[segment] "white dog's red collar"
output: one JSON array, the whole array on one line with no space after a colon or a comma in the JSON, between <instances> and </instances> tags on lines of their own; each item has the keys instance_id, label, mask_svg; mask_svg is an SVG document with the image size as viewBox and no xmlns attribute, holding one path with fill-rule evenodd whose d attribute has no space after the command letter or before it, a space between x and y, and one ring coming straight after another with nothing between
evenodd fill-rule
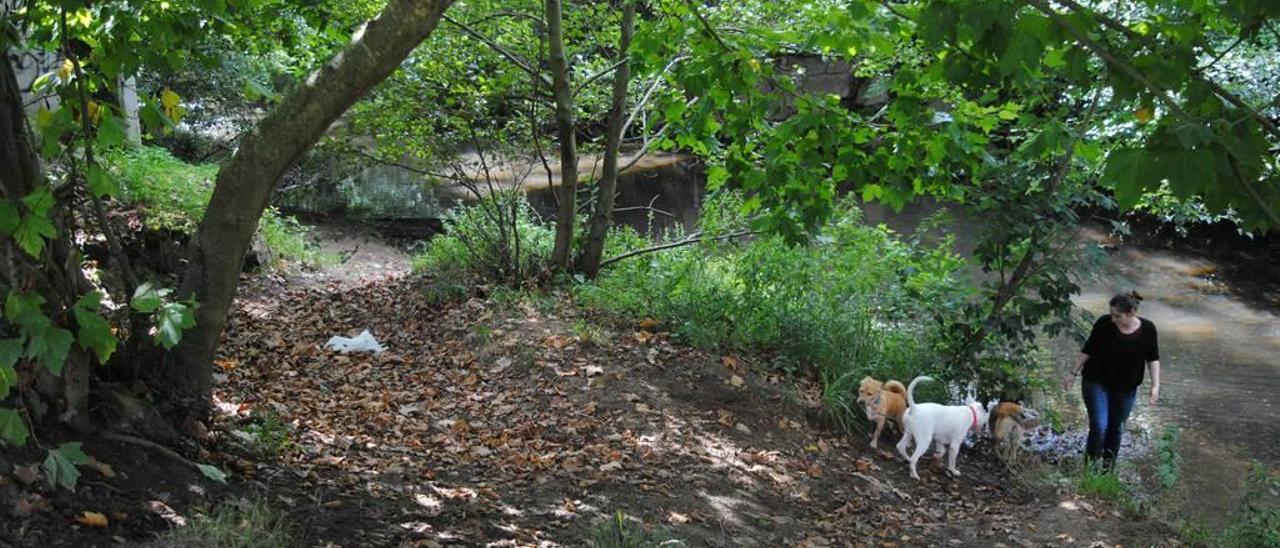
<instances>
[{"instance_id":1,"label":"white dog's red collar","mask_svg":"<svg viewBox=\"0 0 1280 548\"><path fill-rule=\"evenodd\" d=\"M967 406L970 410L973 418L972 424L970 429L976 432L978 428L978 423L977 419L976 410L971 405Z\"/></svg>"}]
</instances>

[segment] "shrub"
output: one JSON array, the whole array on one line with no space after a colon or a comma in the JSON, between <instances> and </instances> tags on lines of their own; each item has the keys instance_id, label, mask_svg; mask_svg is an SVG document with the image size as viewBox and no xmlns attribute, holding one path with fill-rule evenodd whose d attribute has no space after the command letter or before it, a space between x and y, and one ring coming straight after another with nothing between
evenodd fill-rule
<instances>
[{"instance_id":1,"label":"shrub","mask_svg":"<svg viewBox=\"0 0 1280 548\"><path fill-rule=\"evenodd\" d=\"M414 257L413 270L434 274L438 284L466 287L472 283L494 280L515 285L544 270L554 242L554 228L540 219L520 192L500 192L485 198L475 205L451 209L445 219L445 233L432 239L423 252Z\"/></svg>"},{"instance_id":2,"label":"shrub","mask_svg":"<svg viewBox=\"0 0 1280 548\"><path fill-rule=\"evenodd\" d=\"M638 256L610 265L596 281L575 287L576 299L586 307L622 317L654 317L664 322L677 338L700 347L723 346L766 351L777 356L773 366L790 372L816 376L824 382L824 398L839 423L853 423L857 385L863 375L906 380L925 373L945 382L951 376L936 357L941 315L965 294L958 272L963 263L946 241L935 247L914 247L883 226L866 226L854 201L841 202L839 213L807 246L790 245L776 237L762 236L743 242L710 241ZM709 199L700 224L705 237L739 230L747 221L735 216L741 199L729 193ZM609 237L617 251L644 246L628 231L616 231ZM931 383L921 394L942 393L946 383Z\"/></svg>"},{"instance_id":3,"label":"shrub","mask_svg":"<svg viewBox=\"0 0 1280 548\"><path fill-rule=\"evenodd\" d=\"M219 167L212 164L189 164L175 158L165 150L152 147L143 147L137 149L111 151L104 160L121 185L121 199L140 206L145 225L152 230L177 232L190 234L197 228L211 197ZM336 257L323 254L306 241L307 229L293 218L281 214L272 207L264 211L258 229L272 252L279 257L314 264L326 264L336 262Z\"/></svg>"}]
</instances>

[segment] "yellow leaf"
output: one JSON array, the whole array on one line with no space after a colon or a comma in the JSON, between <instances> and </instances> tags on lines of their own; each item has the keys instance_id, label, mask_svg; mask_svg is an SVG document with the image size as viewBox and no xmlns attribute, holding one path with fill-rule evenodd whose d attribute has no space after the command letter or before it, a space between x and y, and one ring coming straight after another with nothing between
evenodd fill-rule
<instances>
[{"instance_id":1,"label":"yellow leaf","mask_svg":"<svg viewBox=\"0 0 1280 548\"><path fill-rule=\"evenodd\" d=\"M180 97L169 88L165 88L161 95L161 103L165 113L168 118L176 123L185 111L179 105L180 101Z\"/></svg>"},{"instance_id":2,"label":"yellow leaf","mask_svg":"<svg viewBox=\"0 0 1280 548\"><path fill-rule=\"evenodd\" d=\"M85 511L80 516L75 519L76 522L89 527L108 527L108 521L106 516L100 513Z\"/></svg>"},{"instance_id":3,"label":"yellow leaf","mask_svg":"<svg viewBox=\"0 0 1280 548\"><path fill-rule=\"evenodd\" d=\"M64 59L58 71L59 78L65 82L69 80L74 70L74 63L69 59Z\"/></svg>"},{"instance_id":4,"label":"yellow leaf","mask_svg":"<svg viewBox=\"0 0 1280 548\"><path fill-rule=\"evenodd\" d=\"M180 101L180 97L169 88L165 88L162 93L161 98L162 105L167 109L170 109L178 105Z\"/></svg>"},{"instance_id":5,"label":"yellow leaf","mask_svg":"<svg viewBox=\"0 0 1280 548\"><path fill-rule=\"evenodd\" d=\"M37 128L42 129L49 127L53 123L54 113L42 105L37 112L36 123Z\"/></svg>"},{"instance_id":6,"label":"yellow leaf","mask_svg":"<svg viewBox=\"0 0 1280 548\"><path fill-rule=\"evenodd\" d=\"M89 101L88 104L89 119L93 125L97 125L101 121L102 113L101 105L96 101Z\"/></svg>"}]
</instances>

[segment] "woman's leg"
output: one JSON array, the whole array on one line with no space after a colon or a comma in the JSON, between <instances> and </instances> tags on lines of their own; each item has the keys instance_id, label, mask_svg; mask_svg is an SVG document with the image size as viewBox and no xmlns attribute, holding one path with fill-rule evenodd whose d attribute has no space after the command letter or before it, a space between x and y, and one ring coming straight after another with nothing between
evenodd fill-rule
<instances>
[{"instance_id":1,"label":"woman's leg","mask_svg":"<svg viewBox=\"0 0 1280 548\"><path fill-rule=\"evenodd\" d=\"M1133 407L1136 399L1136 388L1128 391L1119 391L1109 390L1107 399L1108 403L1108 413L1109 421L1106 427L1103 443L1102 454L1106 467L1110 468L1119 452L1125 422Z\"/></svg>"},{"instance_id":2,"label":"woman's leg","mask_svg":"<svg viewBox=\"0 0 1280 548\"><path fill-rule=\"evenodd\" d=\"M1082 395L1088 414L1089 428L1085 451L1086 460L1092 460L1102 457L1105 434L1109 425L1108 415L1110 408L1105 387L1100 383L1085 378L1081 385Z\"/></svg>"}]
</instances>

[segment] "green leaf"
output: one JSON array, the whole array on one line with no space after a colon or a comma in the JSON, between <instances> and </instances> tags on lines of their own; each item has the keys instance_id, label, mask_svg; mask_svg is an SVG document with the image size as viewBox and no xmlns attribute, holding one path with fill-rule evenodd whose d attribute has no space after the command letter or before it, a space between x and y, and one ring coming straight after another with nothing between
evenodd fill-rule
<instances>
[{"instance_id":1,"label":"green leaf","mask_svg":"<svg viewBox=\"0 0 1280 548\"><path fill-rule=\"evenodd\" d=\"M1122 209L1130 209L1137 204L1143 192L1143 175L1148 163L1146 150L1123 148L1114 151L1108 156L1105 170L1102 179L1114 188L1116 202Z\"/></svg>"},{"instance_id":2,"label":"green leaf","mask_svg":"<svg viewBox=\"0 0 1280 548\"><path fill-rule=\"evenodd\" d=\"M1194 123L1177 122L1173 132L1182 148L1187 149L1191 149L1209 142L1213 139L1213 134L1211 130L1202 124Z\"/></svg>"},{"instance_id":3,"label":"green leaf","mask_svg":"<svg viewBox=\"0 0 1280 548\"><path fill-rule=\"evenodd\" d=\"M104 113L103 117L99 125L96 142L99 147L106 148L111 148L118 147L124 144L126 137L126 131L124 125L119 117Z\"/></svg>"},{"instance_id":4,"label":"green leaf","mask_svg":"<svg viewBox=\"0 0 1280 548\"><path fill-rule=\"evenodd\" d=\"M158 342L166 349L171 349L181 341L182 331L195 325L193 310L183 303L166 303L161 307L157 317L157 332Z\"/></svg>"},{"instance_id":5,"label":"green leaf","mask_svg":"<svg viewBox=\"0 0 1280 548\"><path fill-rule=\"evenodd\" d=\"M163 300L161 292L150 282L146 282L137 288L129 304L135 311L143 313L150 313L154 311L163 304Z\"/></svg>"},{"instance_id":6,"label":"green leaf","mask_svg":"<svg viewBox=\"0 0 1280 548\"><path fill-rule=\"evenodd\" d=\"M0 401L8 396L13 387L17 385L17 375L16 371L12 365L6 365L0 364Z\"/></svg>"},{"instance_id":7,"label":"green leaf","mask_svg":"<svg viewBox=\"0 0 1280 548\"><path fill-rule=\"evenodd\" d=\"M197 466L202 473L208 478L221 483L226 483L227 475L216 467L206 464L198 464Z\"/></svg>"},{"instance_id":8,"label":"green leaf","mask_svg":"<svg viewBox=\"0 0 1280 548\"><path fill-rule=\"evenodd\" d=\"M1193 195L1198 194L1205 188L1217 188L1215 169L1215 157L1209 150L1180 151L1173 160L1175 168L1168 171L1169 187L1175 197L1185 199Z\"/></svg>"},{"instance_id":9,"label":"green leaf","mask_svg":"<svg viewBox=\"0 0 1280 548\"><path fill-rule=\"evenodd\" d=\"M9 321L25 328L38 328L42 329L51 324L41 308L45 301L43 297L34 293L27 293L11 290L5 301L5 318Z\"/></svg>"},{"instance_id":10,"label":"green leaf","mask_svg":"<svg viewBox=\"0 0 1280 548\"><path fill-rule=\"evenodd\" d=\"M46 239L51 239L57 236L56 229L50 219L41 215L33 214L23 215L13 237L23 250L33 257L39 257L43 249Z\"/></svg>"},{"instance_id":11,"label":"green leaf","mask_svg":"<svg viewBox=\"0 0 1280 548\"><path fill-rule=\"evenodd\" d=\"M42 330L28 333L28 343L25 355L39 362L54 375L60 375L65 365L66 358L75 336L68 330L60 327L52 327Z\"/></svg>"},{"instance_id":12,"label":"green leaf","mask_svg":"<svg viewBox=\"0 0 1280 548\"><path fill-rule=\"evenodd\" d=\"M20 338L10 338L6 339L0 339L0 367L14 367L18 359L22 356L23 340Z\"/></svg>"},{"instance_id":13,"label":"green leaf","mask_svg":"<svg viewBox=\"0 0 1280 548\"><path fill-rule=\"evenodd\" d=\"M20 221L20 213L15 202L8 199L0 199L0 233L7 235L12 235L19 225Z\"/></svg>"},{"instance_id":14,"label":"green leaf","mask_svg":"<svg viewBox=\"0 0 1280 548\"><path fill-rule=\"evenodd\" d=\"M12 409L0 407L0 438L12 445L18 447L22 447L26 444L29 434L25 422L18 411Z\"/></svg>"},{"instance_id":15,"label":"green leaf","mask_svg":"<svg viewBox=\"0 0 1280 548\"><path fill-rule=\"evenodd\" d=\"M89 461L88 457L80 448L80 442L71 442L62 444L55 450L49 450L43 466L46 477L51 487L61 486L74 492L80 474L76 467Z\"/></svg>"},{"instance_id":16,"label":"green leaf","mask_svg":"<svg viewBox=\"0 0 1280 548\"><path fill-rule=\"evenodd\" d=\"M95 197L114 196L118 193L118 187L108 171L96 163L89 166L87 180L88 188Z\"/></svg>"},{"instance_id":17,"label":"green leaf","mask_svg":"<svg viewBox=\"0 0 1280 548\"><path fill-rule=\"evenodd\" d=\"M54 204L54 199L51 189L47 186L42 185L34 190L28 195L21 199L31 213L40 216L46 216L48 212Z\"/></svg>"},{"instance_id":18,"label":"green leaf","mask_svg":"<svg viewBox=\"0 0 1280 548\"><path fill-rule=\"evenodd\" d=\"M77 341L81 347L93 351L98 358L100 363L105 364L116 349L117 340L112 332L110 323L97 312L101 298L101 293L94 291L83 296L76 304L74 312L78 328Z\"/></svg>"}]
</instances>

